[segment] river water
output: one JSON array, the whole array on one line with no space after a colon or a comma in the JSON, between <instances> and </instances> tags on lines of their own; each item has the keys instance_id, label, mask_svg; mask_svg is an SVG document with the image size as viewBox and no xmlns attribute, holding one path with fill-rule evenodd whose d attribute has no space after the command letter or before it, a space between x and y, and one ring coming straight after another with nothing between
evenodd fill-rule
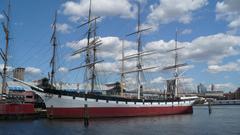
<instances>
[{"instance_id":1,"label":"river water","mask_svg":"<svg viewBox=\"0 0 240 135\"><path fill-rule=\"evenodd\" d=\"M212 114L209 114L207 106L198 106L194 107L194 113L185 115L160 116L156 117L140 117L128 118L100 119L90 120L90 124L88 128L85 128L82 120L53 120L41 119L35 120L13 121L0 121L0 135L240 135L240 106L212 106Z\"/></svg>"}]
</instances>

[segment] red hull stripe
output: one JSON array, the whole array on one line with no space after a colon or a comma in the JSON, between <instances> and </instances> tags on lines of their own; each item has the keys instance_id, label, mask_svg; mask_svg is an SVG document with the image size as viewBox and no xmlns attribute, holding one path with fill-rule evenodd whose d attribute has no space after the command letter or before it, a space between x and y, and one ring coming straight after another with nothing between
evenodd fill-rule
<instances>
[{"instance_id":1,"label":"red hull stripe","mask_svg":"<svg viewBox=\"0 0 240 135\"><path fill-rule=\"evenodd\" d=\"M122 107L114 107L108 108L110 107L104 108L105 107L93 108L87 108L85 111L84 108L47 108L47 112L49 117L54 118L83 118L85 112L86 115L91 118L106 117L122 117L141 116L148 116L167 115L180 114L191 113L193 112L192 107L193 106L180 106L176 107L140 107L136 108Z\"/></svg>"},{"instance_id":2,"label":"red hull stripe","mask_svg":"<svg viewBox=\"0 0 240 135\"><path fill-rule=\"evenodd\" d=\"M33 104L0 104L0 115L14 115L29 114L33 114L35 113L34 106Z\"/></svg>"}]
</instances>

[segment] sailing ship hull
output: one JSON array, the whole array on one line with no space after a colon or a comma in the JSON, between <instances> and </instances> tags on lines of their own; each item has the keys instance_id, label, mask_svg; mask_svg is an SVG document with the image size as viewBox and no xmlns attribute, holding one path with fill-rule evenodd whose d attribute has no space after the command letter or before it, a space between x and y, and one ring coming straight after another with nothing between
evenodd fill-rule
<instances>
[{"instance_id":1,"label":"sailing ship hull","mask_svg":"<svg viewBox=\"0 0 240 135\"><path fill-rule=\"evenodd\" d=\"M110 107L112 108L106 107L92 107L85 109L83 107L75 108L55 108L55 107L47 109L48 115L51 118L82 118L85 116L84 113L86 109L87 113L87 117L93 118L97 118L116 117L127 117L146 116L153 116L168 115L181 114L185 114L192 113L192 106L180 106L176 107L142 107L141 108L135 107L125 107L127 108L120 107Z\"/></svg>"},{"instance_id":2,"label":"sailing ship hull","mask_svg":"<svg viewBox=\"0 0 240 135\"><path fill-rule=\"evenodd\" d=\"M165 101L157 102L143 102L145 101L138 102L110 100L85 98L83 97L77 97L67 96L61 95L61 96L54 94L51 95L39 92L38 93L44 101L47 109L47 113L48 117L53 118L81 118L88 117L92 118L111 117L123 117L146 116L155 116L164 115L185 114L193 112L192 105L194 102L194 100L183 101L163 102Z\"/></svg>"}]
</instances>

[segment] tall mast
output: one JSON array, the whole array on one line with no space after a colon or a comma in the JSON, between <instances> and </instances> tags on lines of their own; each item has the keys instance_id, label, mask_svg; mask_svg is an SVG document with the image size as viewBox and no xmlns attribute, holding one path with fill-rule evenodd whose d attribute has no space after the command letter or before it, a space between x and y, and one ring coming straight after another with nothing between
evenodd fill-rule
<instances>
[{"instance_id":1,"label":"tall mast","mask_svg":"<svg viewBox=\"0 0 240 135\"><path fill-rule=\"evenodd\" d=\"M4 30L5 34L5 40L6 44L5 48L5 52L4 53L1 49L1 55L3 59L4 63L2 78L3 78L2 83L2 93L5 97L7 87L6 76L7 76L7 72L8 58L9 43L10 37L9 39L10 31L9 33L10 17L10 10L11 6L10 4L10 0L9 1L7 13L4 10L3 12L6 19L6 23L2 23L2 26Z\"/></svg>"},{"instance_id":2,"label":"tall mast","mask_svg":"<svg viewBox=\"0 0 240 135\"><path fill-rule=\"evenodd\" d=\"M92 67L92 73L91 77L92 75L91 80L91 92L93 92L94 88L94 84L96 83L96 79L95 68L95 64L93 64ZM96 20L94 22L94 30L93 41L97 40L96 39L96 31L97 27ZM96 46L94 46L93 49L93 63L97 62L96 61Z\"/></svg>"},{"instance_id":3,"label":"tall mast","mask_svg":"<svg viewBox=\"0 0 240 135\"><path fill-rule=\"evenodd\" d=\"M123 92L124 80L124 76L125 78L124 74L125 70L124 69L124 40L122 40L122 63L121 67L122 65L121 71L122 69L121 73L122 71L121 76L121 85L120 83L121 87L121 96L123 96Z\"/></svg>"},{"instance_id":4,"label":"tall mast","mask_svg":"<svg viewBox=\"0 0 240 135\"><path fill-rule=\"evenodd\" d=\"M178 42L177 44L178 40L177 42L178 38L178 32L180 31L176 30L175 37L175 48L171 50L170 50L166 52L170 52L174 51L175 53L174 61L174 65L173 66L169 66L162 69L165 70L173 69L175 70L174 73L174 79L168 80L172 82L171 85L174 87L171 90L171 91L173 95L173 97L178 97L179 87L179 72L178 68L181 67L188 65L185 63L180 63L179 65L178 56L178 50L185 48L183 47L178 47Z\"/></svg>"},{"instance_id":5,"label":"tall mast","mask_svg":"<svg viewBox=\"0 0 240 135\"><path fill-rule=\"evenodd\" d=\"M136 34L137 36L137 47L138 51L137 54L125 57L123 60L125 60L133 58L137 58L137 66L136 64L137 70L123 72L124 74L129 73L137 72L137 98L140 99L141 97L141 91L143 88L142 80L143 78L143 70L147 70L157 68L160 66L156 67L154 67L142 68L142 56L147 55L154 54L154 52L143 52L142 50L141 37L141 33L150 29L152 28L149 28L141 29L140 11L140 3L138 3L138 13L137 17L138 15L137 31L127 35L125 36L128 36Z\"/></svg>"},{"instance_id":6,"label":"tall mast","mask_svg":"<svg viewBox=\"0 0 240 135\"><path fill-rule=\"evenodd\" d=\"M88 28L87 43L86 58L86 64L90 64L91 62L91 58L90 54L91 56L90 45L90 40L92 32L92 23L88 23ZM90 89L92 93L94 89L94 80L93 76L94 74L92 69L91 71L91 69L93 65L89 65L88 67L87 65L86 72L87 76L86 77L87 83L90 78L91 80L91 85ZM91 9L92 3L91 3L92 1L90 0L89 7L88 22L90 22L91 18ZM93 75L90 75L91 74ZM92 77L89 77L90 76ZM88 83L87 84L88 86Z\"/></svg>"},{"instance_id":7,"label":"tall mast","mask_svg":"<svg viewBox=\"0 0 240 135\"><path fill-rule=\"evenodd\" d=\"M175 75L174 73L175 81L175 90L174 94L176 98L178 95L178 77L179 75L177 66L178 64L178 55L177 48L178 48L177 44L178 46L177 42L178 38L177 40L178 36L178 31L176 28L175 39L175 68L176 66L175 71Z\"/></svg>"},{"instance_id":8,"label":"tall mast","mask_svg":"<svg viewBox=\"0 0 240 135\"><path fill-rule=\"evenodd\" d=\"M137 63L137 68L139 71L137 73L137 89L138 87L137 92L137 98L140 99L142 86L141 77L141 76L143 73L144 72L140 69L142 69L142 65L141 62L142 64L140 52L142 51L141 38L141 32L138 32L137 35L138 39L137 40L138 48ZM141 25L140 18L140 3L138 3L138 20L137 31L140 31L141 27L140 29L141 26L139 25Z\"/></svg>"},{"instance_id":9,"label":"tall mast","mask_svg":"<svg viewBox=\"0 0 240 135\"><path fill-rule=\"evenodd\" d=\"M55 15L54 22L52 28L53 26L53 32L52 36L51 41L53 48L53 53L52 58L50 64L52 68L50 78L51 87L53 87L54 81L55 81L55 77L56 61L56 53L57 41L56 32L57 28L56 24L57 18L57 12L56 10Z\"/></svg>"},{"instance_id":10,"label":"tall mast","mask_svg":"<svg viewBox=\"0 0 240 135\"><path fill-rule=\"evenodd\" d=\"M70 71L82 68L85 68L84 80L85 82L85 88L89 88L89 83L90 85L90 91L93 92L94 90L95 85L97 81L96 78L96 69L95 64L102 62L104 60L99 61L99 60L97 61L96 53L97 49L97 47L101 45L101 40L98 39L96 35L97 19L101 17L96 17L92 18L91 13L91 7L92 3L91 0L90 1L89 6L88 17L88 21L84 23L77 27L79 28L85 25L88 25L87 38L87 43L86 47L81 48L74 52L72 55L73 56L80 53L85 52L85 65L82 65L78 67L71 69L70 70ZM93 22L94 24L94 25L92 24ZM88 82L91 81L90 83Z\"/></svg>"},{"instance_id":11,"label":"tall mast","mask_svg":"<svg viewBox=\"0 0 240 135\"><path fill-rule=\"evenodd\" d=\"M86 58L86 64L89 64L90 62L90 52L89 48L90 44L91 32L92 23L90 23L91 17L91 0L90 1L89 8L88 21L89 23L88 24L88 28L87 43Z\"/></svg>"}]
</instances>

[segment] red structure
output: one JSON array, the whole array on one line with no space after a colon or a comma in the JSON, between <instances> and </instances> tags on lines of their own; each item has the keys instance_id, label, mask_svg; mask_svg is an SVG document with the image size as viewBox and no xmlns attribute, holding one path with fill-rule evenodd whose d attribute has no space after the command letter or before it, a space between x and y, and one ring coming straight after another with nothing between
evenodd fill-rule
<instances>
[{"instance_id":1,"label":"red structure","mask_svg":"<svg viewBox=\"0 0 240 135\"><path fill-rule=\"evenodd\" d=\"M178 107L160 107L162 108L156 107L148 107L132 108L126 107L118 108L120 107L106 108L103 107L97 108L98 107L94 108L48 108L47 111L50 118L83 118L86 114L89 117L93 118L108 117L126 117L145 116L155 116L166 115L183 114L192 113L192 106L180 106Z\"/></svg>"},{"instance_id":2,"label":"red structure","mask_svg":"<svg viewBox=\"0 0 240 135\"><path fill-rule=\"evenodd\" d=\"M7 104L2 103L1 105L0 103L0 116L2 115L6 116L15 115L28 115L35 114L34 105L32 104L17 104L9 103L11 104L5 103Z\"/></svg>"}]
</instances>

